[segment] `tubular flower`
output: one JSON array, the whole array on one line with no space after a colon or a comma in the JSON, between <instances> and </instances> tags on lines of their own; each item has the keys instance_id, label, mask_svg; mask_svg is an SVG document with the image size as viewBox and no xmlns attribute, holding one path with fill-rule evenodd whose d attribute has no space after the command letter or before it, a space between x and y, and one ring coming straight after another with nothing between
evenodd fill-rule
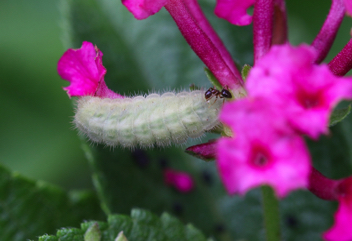
<instances>
[{"instance_id":1,"label":"tubular flower","mask_svg":"<svg viewBox=\"0 0 352 241\"><path fill-rule=\"evenodd\" d=\"M64 88L69 96L96 96L104 98L123 98L122 96L107 88L104 78L106 70L102 63L102 52L95 46L92 43L84 41L80 49L70 49L65 52L58 62L58 72L61 77L62 78L70 82L69 86Z\"/></svg>"},{"instance_id":2,"label":"tubular flower","mask_svg":"<svg viewBox=\"0 0 352 241\"><path fill-rule=\"evenodd\" d=\"M302 138L298 135L294 134L287 124L285 120L277 109L271 107L271 103L269 99L246 99L226 104L221 112L220 119L223 123L230 127L235 134L233 138L224 137L218 141L217 156L217 164L222 180L229 194L233 194L238 193L243 194L252 188L262 185L268 185L272 186L278 197L282 197L292 190L306 187L310 168L310 160L309 153Z\"/></svg>"}]
</instances>

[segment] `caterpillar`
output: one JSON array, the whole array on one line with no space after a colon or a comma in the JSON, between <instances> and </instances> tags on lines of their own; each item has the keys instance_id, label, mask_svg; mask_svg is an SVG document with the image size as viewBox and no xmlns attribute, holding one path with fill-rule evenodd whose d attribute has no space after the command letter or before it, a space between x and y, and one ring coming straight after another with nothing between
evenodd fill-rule
<instances>
[{"instance_id":1,"label":"caterpillar","mask_svg":"<svg viewBox=\"0 0 352 241\"><path fill-rule=\"evenodd\" d=\"M78 100L76 112L74 119L75 126L93 142L103 143L109 146L120 146L128 148L132 148L138 146L141 148L153 147L154 145L162 147L170 145L171 143L180 144L184 142L189 138L195 138L199 137L219 124L218 119L218 114L224 101L208 101L212 96L208 94L206 97L204 91L196 90L197 91L175 93L168 92L161 95L154 93L144 96L127 97L123 99L113 99L88 96L83 97ZM217 98L219 94L213 93Z\"/></svg>"}]
</instances>

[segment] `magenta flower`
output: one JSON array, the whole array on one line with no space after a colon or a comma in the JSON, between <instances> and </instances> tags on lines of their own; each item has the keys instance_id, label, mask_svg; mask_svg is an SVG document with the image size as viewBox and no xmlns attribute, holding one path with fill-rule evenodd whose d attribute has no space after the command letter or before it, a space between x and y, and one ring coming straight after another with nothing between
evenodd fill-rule
<instances>
[{"instance_id":1,"label":"magenta flower","mask_svg":"<svg viewBox=\"0 0 352 241\"><path fill-rule=\"evenodd\" d=\"M241 26L250 24L252 21L252 16L247 13L247 9L255 3L255 0L217 0L217 2L215 10L215 14L219 17L225 19L231 23L236 25L240 25Z\"/></svg>"},{"instance_id":2,"label":"magenta flower","mask_svg":"<svg viewBox=\"0 0 352 241\"><path fill-rule=\"evenodd\" d=\"M329 116L333 109L340 100L352 98L352 78L341 78L333 75L326 65L317 65L313 64L315 53L313 48L303 45L295 48L287 44L280 46L273 46L269 52L257 62L255 67L251 71L247 79L247 87L248 95L252 97L269 97L282 109L281 113L286 116L287 120L295 129L316 139L319 135L328 133Z\"/></svg>"},{"instance_id":3,"label":"magenta flower","mask_svg":"<svg viewBox=\"0 0 352 241\"><path fill-rule=\"evenodd\" d=\"M324 239L328 241L348 241L352 240L351 223L352 225L352 195L350 194L345 197L341 197L338 199L339 203L338 209L335 214L334 217L334 221L335 219L334 225L327 231L323 234Z\"/></svg>"},{"instance_id":4,"label":"magenta flower","mask_svg":"<svg viewBox=\"0 0 352 241\"><path fill-rule=\"evenodd\" d=\"M347 178L339 180L333 180L326 177L313 168L310 174L309 181L309 190L316 195L321 198L325 200L337 200L339 204L338 208L334 216L334 225L327 231L323 235L324 239L328 241L348 241L352 240L351 224L352 222L352 177Z\"/></svg>"},{"instance_id":5,"label":"magenta flower","mask_svg":"<svg viewBox=\"0 0 352 241\"><path fill-rule=\"evenodd\" d=\"M164 182L168 185L172 186L177 190L180 192L185 193L189 192L193 190L195 185L193 180L191 176L187 173L178 171L168 168L164 170Z\"/></svg>"},{"instance_id":6,"label":"magenta flower","mask_svg":"<svg viewBox=\"0 0 352 241\"><path fill-rule=\"evenodd\" d=\"M278 197L282 197L292 190L306 187L310 168L310 156L303 139L298 135L292 132L278 109L271 107L271 103L269 99L259 98L254 100L250 99L246 99L226 104L222 110L220 120L225 124L231 128L235 136L232 138L222 138L218 141L217 154L217 165L224 184L229 194L233 194L238 193L243 194L252 188L262 185L268 185L272 186Z\"/></svg>"},{"instance_id":7,"label":"magenta flower","mask_svg":"<svg viewBox=\"0 0 352 241\"><path fill-rule=\"evenodd\" d=\"M122 2L131 13L139 20L147 18L151 15L152 15L159 11L168 1L169 0L122 0Z\"/></svg>"},{"instance_id":8,"label":"magenta flower","mask_svg":"<svg viewBox=\"0 0 352 241\"><path fill-rule=\"evenodd\" d=\"M92 43L84 41L80 49L68 49L59 60L57 69L60 77L70 82L69 86L64 88L69 96L96 96L104 98L123 98L122 96L107 88L104 78L106 71L105 67L102 64L102 52L95 46Z\"/></svg>"},{"instance_id":9,"label":"magenta flower","mask_svg":"<svg viewBox=\"0 0 352 241\"><path fill-rule=\"evenodd\" d=\"M344 2L347 14L351 16L352 16L352 1L350 0L344 0Z\"/></svg>"}]
</instances>

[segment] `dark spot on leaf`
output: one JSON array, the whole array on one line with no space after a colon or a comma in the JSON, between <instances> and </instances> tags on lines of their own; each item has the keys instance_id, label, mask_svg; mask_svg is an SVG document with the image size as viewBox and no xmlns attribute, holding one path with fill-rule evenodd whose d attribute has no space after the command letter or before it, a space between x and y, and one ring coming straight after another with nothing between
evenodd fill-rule
<instances>
[{"instance_id":1,"label":"dark spot on leaf","mask_svg":"<svg viewBox=\"0 0 352 241\"><path fill-rule=\"evenodd\" d=\"M292 215L287 215L284 220L285 223L287 227L292 228L296 228L298 224L298 221L296 217Z\"/></svg>"},{"instance_id":2,"label":"dark spot on leaf","mask_svg":"<svg viewBox=\"0 0 352 241\"><path fill-rule=\"evenodd\" d=\"M168 167L169 165L168 166L168 162L165 158L161 158L160 160L159 158L159 164L161 169L164 169Z\"/></svg>"},{"instance_id":3,"label":"dark spot on leaf","mask_svg":"<svg viewBox=\"0 0 352 241\"><path fill-rule=\"evenodd\" d=\"M210 186L212 184L213 180L212 176L211 176L210 172L209 172L205 170L203 171L202 171L201 175L202 181L203 181L205 185Z\"/></svg>"},{"instance_id":4,"label":"dark spot on leaf","mask_svg":"<svg viewBox=\"0 0 352 241\"><path fill-rule=\"evenodd\" d=\"M215 228L215 232L217 233L221 233L225 231L225 226L223 224L219 223L220 224L216 224L214 230Z\"/></svg>"},{"instance_id":5,"label":"dark spot on leaf","mask_svg":"<svg viewBox=\"0 0 352 241\"><path fill-rule=\"evenodd\" d=\"M177 215L181 215L183 211L183 207L181 203L177 202L174 202L173 205L172 210L173 208L173 212Z\"/></svg>"},{"instance_id":6,"label":"dark spot on leaf","mask_svg":"<svg viewBox=\"0 0 352 241\"><path fill-rule=\"evenodd\" d=\"M150 159L148 157L146 152L140 149L136 149L136 150L132 152L132 157L135 162L138 166L142 168L146 168L149 164L150 163Z\"/></svg>"}]
</instances>

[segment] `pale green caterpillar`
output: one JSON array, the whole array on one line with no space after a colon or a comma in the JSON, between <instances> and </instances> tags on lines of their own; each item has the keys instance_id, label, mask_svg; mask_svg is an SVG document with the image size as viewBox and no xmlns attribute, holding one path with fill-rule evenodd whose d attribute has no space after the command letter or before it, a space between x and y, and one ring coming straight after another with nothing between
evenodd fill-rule
<instances>
[{"instance_id":1,"label":"pale green caterpillar","mask_svg":"<svg viewBox=\"0 0 352 241\"><path fill-rule=\"evenodd\" d=\"M88 137L91 141L99 143L104 143L109 146L119 146L132 148L138 146L142 148L157 146L167 146L173 143L177 144L185 142L189 137L194 138L202 136L207 131L212 129L219 124L218 119L218 115L224 101L216 99L209 101L209 98L206 99L204 91L197 90L190 92L181 92L177 94L170 92L165 93L161 95L153 93L146 96L139 96L121 99L111 99L88 96L80 98L77 105L77 111L74 118L74 122L77 128Z\"/></svg>"}]
</instances>

